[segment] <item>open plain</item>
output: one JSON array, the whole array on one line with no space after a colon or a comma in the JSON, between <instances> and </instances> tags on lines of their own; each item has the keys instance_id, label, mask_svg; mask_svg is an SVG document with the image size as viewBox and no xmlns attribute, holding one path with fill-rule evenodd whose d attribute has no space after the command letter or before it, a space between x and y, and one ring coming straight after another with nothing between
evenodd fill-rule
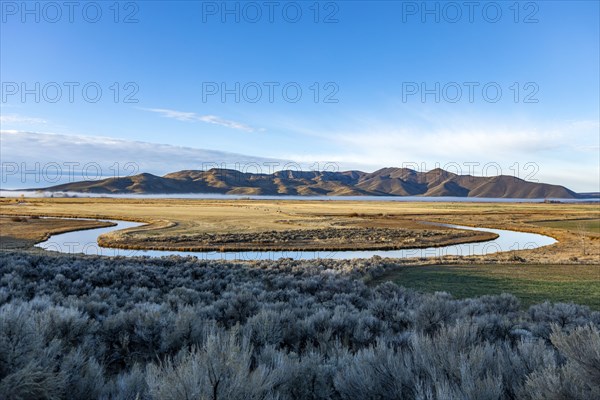
<instances>
[{"instance_id":1,"label":"open plain","mask_svg":"<svg viewBox=\"0 0 600 400\"><path fill-rule=\"evenodd\" d=\"M445 223L539 233L553 237L559 241L555 244L531 250L507 249L503 252L482 256L452 256L395 260L390 267L368 277L378 284L390 279L398 284L426 291L444 290L461 297L500 292L516 293L526 304L540 300L574 301L599 309L600 287L600 210L597 204L385 202L368 201L218 200L78 198L46 199L31 198L26 200L0 199L0 247L4 249L29 248L52 233L106 226L106 223L36 217L61 217L126 220L144 222L148 225L103 235L98 239L103 246L136 249L214 251L299 249L304 250L326 249L339 250L376 249L380 250L436 246L489 240L495 237L491 233L456 230L432 225L426 222Z\"/></svg>"},{"instance_id":2,"label":"open plain","mask_svg":"<svg viewBox=\"0 0 600 400\"><path fill-rule=\"evenodd\" d=\"M342 250L347 249L390 249L422 247L489 240L495 236L488 233L456 230L428 224L432 222L539 233L553 237L558 240L557 244L533 250L518 251L519 257L533 263L598 263L600 255L600 209L597 204L402 202L352 201L245 200L137 199L89 198L32 199L24 200L0 199L0 214L8 216L32 216L109 219L145 222L144 226L116 232L101 237L101 244L105 246L138 249L160 249L197 251L210 250L231 251L235 250L316 249ZM3 235L11 238L31 235L32 226L4 217L1 221ZM517 255L507 249L503 253L487 256L477 261L498 262Z\"/></svg>"}]
</instances>

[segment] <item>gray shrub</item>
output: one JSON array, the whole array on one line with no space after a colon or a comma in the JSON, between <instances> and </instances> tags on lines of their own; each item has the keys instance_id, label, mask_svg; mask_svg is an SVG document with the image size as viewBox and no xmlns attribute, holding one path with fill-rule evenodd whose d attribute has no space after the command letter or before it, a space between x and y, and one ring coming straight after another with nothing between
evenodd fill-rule
<instances>
[{"instance_id":1,"label":"gray shrub","mask_svg":"<svg viewBox=\"0 0 600 400\"><path fill-rule=\"evenodd\" d=\"M370 289L363 279L395 264L384 259L296 261L291 259L248 262L204 261L189 257L167 257L159 259L53 255L48 253L0 252L0 399L116 399L120 400L239 399L405 399L436 400L459 399L600 399L600 314L580 305L543 303L523 311L517 298L509 294L459 300L446 293L425 294L387 283Z\"/></svg>"}]
</instances>

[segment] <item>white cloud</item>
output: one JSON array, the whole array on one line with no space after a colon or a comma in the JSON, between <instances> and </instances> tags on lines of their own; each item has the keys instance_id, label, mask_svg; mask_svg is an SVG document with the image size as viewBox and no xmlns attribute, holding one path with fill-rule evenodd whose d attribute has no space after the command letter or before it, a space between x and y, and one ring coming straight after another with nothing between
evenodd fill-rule
<instances>
[{"instance_id":1,"label":"white cloud","mask_svg":"<svg viewBox=\"0 0 600 400\"><path fill-rule=\"evenodd\" d=\"M560 184L578 191L593 191L600 186L598 168L600 157L598 150L598 133L599 125L597 121L579 121L549 122L545 125L514 120L503 122L441 117L419 126L410 126L400 122L393 124L354 121L353 126L344 131L325 131L313 130L308 132L303 128L302 134L317 137L327 142L320 153L317 147L309 154L284 151L278 156L299 160L305 159L334 161L343 169L357 169L371 171L384 167L407 167L422 170L428 170L459 165L462 172L477 175L496 175L494 165L499 165L501 173L525 178L531 175L534 165L539 167L534 178L544 182ZM470 163L480 163L471 167Z\"/></svg>"},{"instance_id":2,"label":"white cloud","mask_svg":"<svg viewBox=\"0 0 600 400\"><path fill-rule=\"evenodd\" d=\"M46 120L39 118L29 117L23 116L16 114L10 114L8 115L0 115L0 123L9 124L46 124L47 122Z\"/></svg>"},{"instance_id":3,"label":"white cloud","mask_svg":"<svg viewBox=\"0 0 600 400\"><path fill-rule=\"evenodd\" d=\"M220 151L101 137L31 132L12 130L0 130L0 157L3 165L1 184L2 188L44 187L83 179L80 171L87 169L87 175L90 179L137 174L147 172L159 175L186 169L206 170L212 168L232 168L257 172L257 166L267 173L271 167L269 163L278 162L283 165L287 160L265 158ZM57 169L60 169L61 180L55 179Z\"/></svg>"},{"instance_id":4,"label":"white cloud","mask_svg":"<svg viewBox=\"0 0 600 400\"><path fill-rule=\"evenodd\" d=\"M202 115L192 112L184 112L175 110L156 108L144 108L143 110L157 113L165 117L187 122L202 122L222 126L233 129L240 130L247 132L255 132L259 130L242 123L226 119L213 115Z\"/></svg>"},{"instance_id":5,"label":"white cloud","mask_svg":"<svg viewBox=\"0 0 600 400\"><path fill-rule=\"evenodd\" d=\"M397 160L399 156L411 158L417 157L422 158L486 158L490 156L497 158L513 157L522 154L530 155L559 148L564 144L565 137L555 134L545 134L531 130L516 131L497 129L478 130L480 129L462 130L444 129L432 132L400 130L337 135L334 139L342 146L348 146L375 160Z\"/></svg>"}]
</instances>

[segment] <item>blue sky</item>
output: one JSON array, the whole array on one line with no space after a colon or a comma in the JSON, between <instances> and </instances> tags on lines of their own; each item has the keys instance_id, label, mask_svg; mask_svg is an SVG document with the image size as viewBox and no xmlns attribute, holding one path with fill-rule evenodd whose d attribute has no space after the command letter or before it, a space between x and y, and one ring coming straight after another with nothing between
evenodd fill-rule
<instances>
[{"instance_id":1,"label":"blue sky","mask_svg":"<svg viewBox=\"0 0 600 400\"><path fill-rule=\"evenodd\" d=\"M223 14L223 2L120 2L117 16L111 2L82 2L73 11L73 22L63 6L60 19L46 2L29 2L32 10L38 3L39 23L35 14L24 14L21 2L2 2L0 53L3 162L53 160L40 141L31 141L31 134L58 134L55 141L69 148L56 162L76 160L133 161L145 166L136 149L142 142L298 161L304 164L334 162L341 169L373 170L387 166L415 166L425 170L447 166L459 172L494 175L494 171L562 184L579 191L600 191L599 62L600 13L598 1L584 1L504 2L477 2L471 11L461 2L372 2L350 1L326 2L277 2L271 18L266 2L226 2L231 13ZM112 160L110 151L93 153L93 146L77 146L79 142L118 139L131 153ZM148 167L154 173L167 173L181 166L175 155L172 160ZM83 98L82 86L101 87L102 95L95 104ZM21 84L33 90L39 81L40 102L31 93L22 99ZM221 85L233 91L239 83L239 103L232 93L221 99ZM76 82L72 103L64 82ZM61 87L62 95L54 104L53 81ZM298 87L303 91L297 102L292 102ZM209 95L206 90L217 87L220 93ZM93 24L96 8L103 13ZM273 102L269 98L269 85L274 88ZM422 88L434 91L422 98ZM494 102L498 87L503 95ZM223 156L228 163L237 156ZM299 9L302 15L293 23ZM282 90L287 85L287 100Z\"/></svg>"}]
</instances>

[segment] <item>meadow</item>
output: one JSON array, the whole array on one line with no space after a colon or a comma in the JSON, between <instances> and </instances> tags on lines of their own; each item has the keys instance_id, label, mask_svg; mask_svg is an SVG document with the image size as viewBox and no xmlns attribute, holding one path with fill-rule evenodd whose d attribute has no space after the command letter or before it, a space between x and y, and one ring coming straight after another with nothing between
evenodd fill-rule
<instances>
[{"instance_id":1,"label":"meadow","mask_svg":"<svg viewBox=\"0 0 600 400\"><path fill-rule=\"evenodd\" d=\"M447 292L458 298L468 298L486 295L498 295L504 293L510 293L518 298L524 307L545 301L583 304L595 310L600 310L600 265L512 264L502 264L484 265L441 265L403 266L392 268L370 282L371 287L389 281L424 292Z\"/></svg>"},{"instance_id":2,"label":"meadow","mask_svg":"<svg viewBox=\"0 0 600 400\"><path fill-rule=\"evenodd\" d=\"M85 198L41 199L33 198L19 203L14 199L0 199L0 215L24 215L115 219L144 222L149 225L103 236L101 241L107 246L137 249L210 250L267 249L382 249L431 246L487 240L493 237L489 234L446 229L422 222L434 222L522 231L544 234L558 239L558 244L530 251L519 251L519 257L525 258L531 263L598 263L600 255L600 233L594 229L600 219L600 209L597 204L497 203L416 203L392 202L265 200L122 199L98 198ZM25 236L30 230L28 225L10 226L13 237L22 227ZM485 262L515 255L508 252L498 257L489 257Z\"/></svg>"},{"instance_id":3,"label":"meadow","mask_svg":"<svg viewBox=\"0 0 600 400\"><path fill-rule=\"evenodd\" d=\"M569 230L574 231L582 231L595 234L600 234L600 219L595 219L591 218L593 219L589 219L554 221L546 221L536 222L537 225Z\"/></svg>"}]
</instances>

